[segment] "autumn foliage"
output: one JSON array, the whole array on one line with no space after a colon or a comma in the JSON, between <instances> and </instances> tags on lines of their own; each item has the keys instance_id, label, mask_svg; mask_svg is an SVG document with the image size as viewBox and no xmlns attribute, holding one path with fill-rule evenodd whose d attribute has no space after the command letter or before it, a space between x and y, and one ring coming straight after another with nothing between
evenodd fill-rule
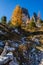
<instances>
[{"instance_id":1,"label":"autumn foliage","mask_svg":"<svg viewBox=\"0 0 43 65\"><path fill-rule=\"evenodd\" d=\"M15 7L14 11L12 15L11 22L14 26L21 26L22 20L22 10L20 6L16 6L16 9Z\"/></svg>"}]
</instances>

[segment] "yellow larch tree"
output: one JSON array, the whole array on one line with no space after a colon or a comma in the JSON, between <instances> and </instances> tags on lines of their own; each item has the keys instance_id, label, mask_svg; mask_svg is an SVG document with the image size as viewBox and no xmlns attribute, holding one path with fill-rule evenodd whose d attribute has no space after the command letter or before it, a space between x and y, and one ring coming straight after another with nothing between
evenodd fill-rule
<instances>
[{"instance_id":1,"label":"yellow larch tree","mask_svg":"<svg viewBox=\"0 0 43 65\"><path fill-rule=\"evenodd\" d=\"M15 26L21 26L22 22L22 10L20 6L16 6L16 8L15 8L11 18L11 23Z\"/></svg>"}]
</instances>

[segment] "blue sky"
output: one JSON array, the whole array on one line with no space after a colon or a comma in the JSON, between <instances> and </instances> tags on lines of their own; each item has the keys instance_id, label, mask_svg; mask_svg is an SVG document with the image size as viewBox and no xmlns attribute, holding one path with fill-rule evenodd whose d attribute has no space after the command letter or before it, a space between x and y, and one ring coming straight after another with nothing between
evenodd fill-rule
<instances>
[{"instance_id":1,"label":"blue sky","mask_svg":"<svg viewBox=\"0 0 43 65\"><path fill-rule=\"evenodd\" d=\"M30 14L30 16L32 16L34 11L35 13L36 11L37 15L39 10L41 14L41 18L43 19L43 0L0 0L0 18L3 16L7 16L7 19L10 20L11 19L12 13L13 11L16 6L16 5L20 5L22 7L27 8Z\"/></svg>"}]
</instances>

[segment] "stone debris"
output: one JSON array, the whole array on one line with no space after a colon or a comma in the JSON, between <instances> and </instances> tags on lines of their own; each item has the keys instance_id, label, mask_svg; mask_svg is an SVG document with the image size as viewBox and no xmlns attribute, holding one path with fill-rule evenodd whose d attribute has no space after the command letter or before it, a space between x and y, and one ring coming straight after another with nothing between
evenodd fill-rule
<instances>
[{"instance_id":1,"label":"stone debris","mask_svg":"<svg viewBox=\"0 0 43 65\"><path fill-rule=\"evenodd\" d=\"M6 64L5 65L43 65L43 51L42 51L33 46L33 43L31 47L30 41L29 43L21 44L18 45L18 43L15 44L14 41L11 46L9 46L8 42L6 42L5 46L4 46L3 52L1 53L1 55L0 55L0 65ZM16 44L17 44L17 45ZM36 44L37 45L37 44ZM17 45L18 45L18 46ZM33 46L33 47L32 46Z\"/></svg>"},{"instance_id":2,"label":"stone debris","mask_svg":"<svg viewBox=\"0 0 43 65\"><path fill-rule=\"evenodd\" d=\"M0 65L2 65L9 61L9 58L5 56L4 58L4 56L0 56Z\"/></svg>"}]
</instances>

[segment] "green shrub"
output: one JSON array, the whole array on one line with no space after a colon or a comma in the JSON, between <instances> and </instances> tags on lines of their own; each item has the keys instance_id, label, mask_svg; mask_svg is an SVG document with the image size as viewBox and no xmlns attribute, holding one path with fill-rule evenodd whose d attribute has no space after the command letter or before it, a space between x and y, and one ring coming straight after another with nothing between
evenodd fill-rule
<instances>
[{"instance_id":1,"label":"green shrub","mask_svg":"<svg viewBox=\"0 0 43 65\"><path fill-rule=\"evenodd\" d=\"M29 28L31 28L31 29L35 27L36 27L35 21L34 23L33 21L29 23Z\"/></svg>"}]
</instances>

